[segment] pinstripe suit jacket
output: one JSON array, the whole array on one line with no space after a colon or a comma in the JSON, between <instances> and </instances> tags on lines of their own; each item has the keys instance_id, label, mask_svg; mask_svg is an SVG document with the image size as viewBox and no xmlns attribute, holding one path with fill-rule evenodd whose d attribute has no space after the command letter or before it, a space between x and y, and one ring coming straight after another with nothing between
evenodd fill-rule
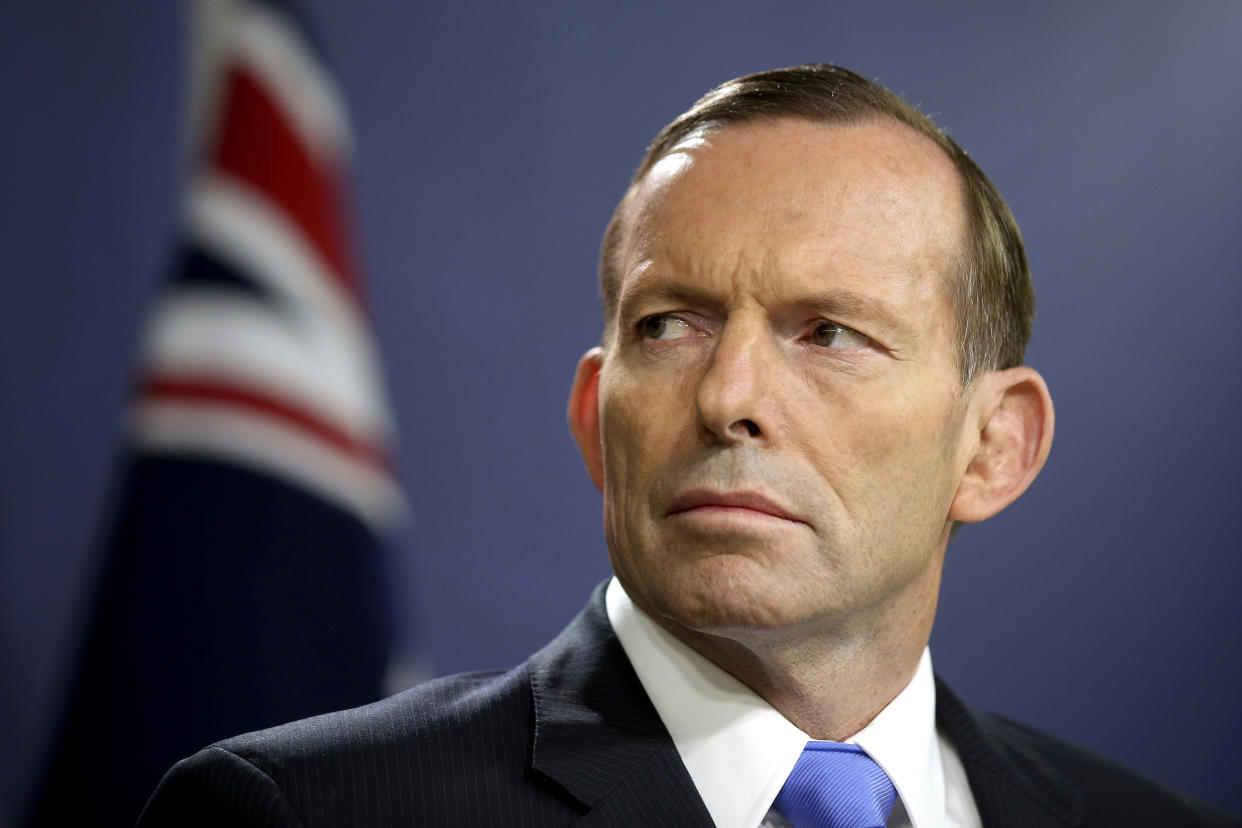
<instances>
[{"instance_id":1,"label":"pinstripe suit jacket","mask_svg":"<svg viewBox=\"0 0 1242 828\"><path fill-rule=\"evenodd\" d=\"M437 679L370 706L314 718L220 742L177 764L167 774L144 811L139 826L259 825L277 826L711 826L711 820L667 732L643 690L607 620L601 586L583 612L564 632L521 667L506 673L480 673ZM1181 826L1238 824L1110 764L1014 724L972 711L938 680L937 718L961 756L985 826Z\"/></svg>"}]
</instances>

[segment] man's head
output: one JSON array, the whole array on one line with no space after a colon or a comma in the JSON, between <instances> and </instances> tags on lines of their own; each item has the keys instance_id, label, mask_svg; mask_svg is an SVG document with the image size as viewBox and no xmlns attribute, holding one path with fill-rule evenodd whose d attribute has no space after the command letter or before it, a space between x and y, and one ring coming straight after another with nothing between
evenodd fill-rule
<instances>
[{"instance_id":1,"label":"man's head","mask_svg":"<svg viewBox=\"0 0 1242 828\"><path fill-rule=\"evenodd\" d=\"M953 521L985 519L1019 496L1041 467L1051 439L1051 403L1038 373L1017 366L1029 327L1030 297L1017 229L988 182L963 184L964 155L949 152L940 133L886 92L838 69L810 68L742 79L715 90L660 134L616 214L604 246L606 339L581 360L569 406L569 421L592 477L605 495L605 528L615 571L638 605L687 629L739 640L751 635L796 637L849 628L865 636L909 636L920 648L930 630L945 544ZM979 269L977 225L1008 224L1023 288L979 288L975 274L959 279L964 261ZM1001 321L1018 343L961 347L961 333L980 324L955 306L997 292L1017 298L1019 321ZM863 91L889 108L842 104L841 117L777 108L774 100L807 76L818 85L823 109ZM976 216L976 190L998 205L1006 220ZM732 117L732 95L751 98L752 117ZM851 96L831 93L833 77L856 88Z\"/></svg>"},{"instance_id":2,"label":"man's head","mask_svg":"<svg viewBox=\"0 0 1242 828\"><path fill-rule=\"evenodd\" d=\"M605 342L612 329L621 274L615 257L626 231L629 200L652 166L688 136L740 124L793 118L829 124L855 124L874 119L890 119L905 125L939 147L956 169L961 181L967 231L951 268L944 274L953 302L957 356L964 385L981 371L1020 366L1030 334L1034 308L1034 294L1021 236L1012 214L988 178L950 136L926 116L891 91L848 70L825 63L759 73L729 81L712 90L662 130L652 142L633 179L633 184L614 212L601 245L599 277L605 324Z\"/></svg>"}]
</instances>

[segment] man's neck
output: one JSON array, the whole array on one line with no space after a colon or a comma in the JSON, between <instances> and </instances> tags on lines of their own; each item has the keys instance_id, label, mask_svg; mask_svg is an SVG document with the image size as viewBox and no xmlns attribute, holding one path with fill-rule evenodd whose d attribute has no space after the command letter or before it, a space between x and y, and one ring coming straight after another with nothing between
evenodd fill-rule
<instances>
[{"instance_id":1,"label":"man's neck","mask_svg":"<svg viewBox=\"0 0 1242 828\"><path fill-rule=\"evenodd\" d=\"M796 726L815 739L844 741L865 727L912 679L929 638L936 607L940 568L929 574L935 583L907 591L865 619L856 618L847 623L824 623L814 630L793 632L731 630L724 634L692 630L665 616L649 613L654 620L680 640L749 687Z\"/></svg>"}]
</instances>

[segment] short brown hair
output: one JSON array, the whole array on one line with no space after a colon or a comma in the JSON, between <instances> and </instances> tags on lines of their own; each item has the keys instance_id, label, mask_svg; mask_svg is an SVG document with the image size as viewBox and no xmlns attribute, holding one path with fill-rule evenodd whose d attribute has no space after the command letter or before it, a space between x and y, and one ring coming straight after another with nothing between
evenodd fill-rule
<instances>
[{"instance_id":1,"label":"short brown hair","mask_svg":"<svg viewBox=\"0 0 1242 828\"><path fill-rule=\"evenodd\" d=\"M961 177L966 225L965 239L954 274L945 274L955 316L957 359L964 386L982 372L1021 365L1034 313L1034 295L1023 243L1015 219L992 183L956 142L926 116L886 88L845 69L829 64L811 64L753 74L726 82L707 93L656 136L631 181L630 189L615 209L601 244L599 278L607 338L617 311L620 274L617 261L630 195L655 163L689 135L752 121L792 118L840 124L857 124L883 117L894 119L934 142L947 155Z\"/></svg>"}]
</instances>

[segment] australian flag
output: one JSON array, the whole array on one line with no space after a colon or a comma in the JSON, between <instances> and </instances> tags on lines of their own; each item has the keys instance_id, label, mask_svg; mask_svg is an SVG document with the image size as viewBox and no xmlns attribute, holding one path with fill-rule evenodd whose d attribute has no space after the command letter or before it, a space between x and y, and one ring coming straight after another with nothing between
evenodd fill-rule
<instances>
[{"instance_id":1,"label":"australian flag","mask_svg":"<svg viewBox=\"0 0 1242 828\"><path fill-rule=\"evenodd\" d=\"M128 424L123 490L103 556L99 587L64 722L34 814L35 825L131 825L169 765L215 739L379 698L389 642L380 544L403 515L403 501L390 461L392 429L360 277L351 258L342 203L350 137L343 101L305 16L293 2L210 0L198 8L182 239L152 310Z\"/></svg>"}]
</instances>

